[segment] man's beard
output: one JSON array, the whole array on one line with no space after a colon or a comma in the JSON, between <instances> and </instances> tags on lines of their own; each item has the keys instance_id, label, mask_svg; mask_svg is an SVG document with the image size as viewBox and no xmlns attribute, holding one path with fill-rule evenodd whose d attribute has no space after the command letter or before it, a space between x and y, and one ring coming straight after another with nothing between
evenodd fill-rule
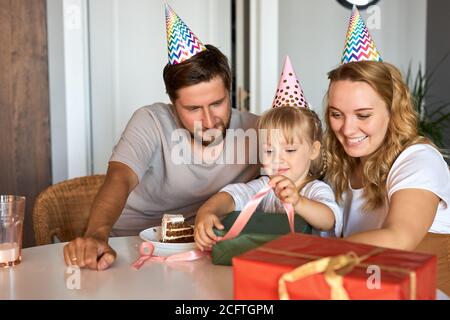
<instances>
[{"instance_id":1,"label":"man's beard","mask_svg":"<svg viewBox=\"0 0 450 320\"><path fill-rule=\"evenodd\" d=\"M229 129L230 125L231 116L231 112L230 111L230 115L226 124L224 126L222 122L213 128L209 129L203 129L201 130L201 134L197 134L196 132L189 132L191 133L191 137L197 142L201 144L206 147L211 147L219 145L225 139L227 130ZM218 135L208 135L206 138L210 138L209 140L205 140L205 137L204 133L209 130L220 130L222 134Z\"/></svg>"}]
</instances>

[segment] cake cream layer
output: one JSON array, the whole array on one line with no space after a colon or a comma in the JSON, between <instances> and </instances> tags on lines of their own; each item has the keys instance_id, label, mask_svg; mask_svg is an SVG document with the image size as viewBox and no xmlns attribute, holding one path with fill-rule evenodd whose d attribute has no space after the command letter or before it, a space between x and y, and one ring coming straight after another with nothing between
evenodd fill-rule
<instances>
[{"instance_id":1,"label":"cake cream layer","mask_svg":"<svg viewBox=\"0 0 450 320\"><path fill-rule=\"evenodd\" d=\"M190 236L188 237L179 238L173 239L167 239L164 241L161 242L170 243L187 243L194 242L194 236Z\"/></svg>"}]
</instances>

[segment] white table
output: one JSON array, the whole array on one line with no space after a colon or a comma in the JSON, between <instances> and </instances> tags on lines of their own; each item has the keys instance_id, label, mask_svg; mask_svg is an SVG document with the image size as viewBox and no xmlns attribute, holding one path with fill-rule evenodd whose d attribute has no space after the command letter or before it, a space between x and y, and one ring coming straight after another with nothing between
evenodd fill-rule
<instances>
[{"instance_id":1,"label":"white table","mask_svg":"<svg viewBox=\"0 0 450 320\"><path fill-rule=\"evenodd\" d=\"M210 260L206 257L196 261L171 263L147 262L140 270L136 270L130 266L138 257L138 247L142 241L137 237L110 238L110 245L118 252L118 258L110 269L101 272L83 269L80 274L80 289L70 289L76 283L71 281L75 273L68 273L68 269L65 265L63 255L63 243L55 244L24 249L22 253L22 262L17 266L7 269L0 269L0 300L9 299L132 299L209 300L228 300L233 299L233 280L231 267L213 265ZM450 300L447 296L438 290L438 300Z\"/></svg>"},{"instance_id":2,"label":"white table","mask_svg":"<svg viewBox=\"0 0 450 320\"><path fill-rule=\"evenodd\" d=\"M142 240L137 237L110 238L110 245L118 252L118 257L111 268L101 272L90 270L82 269L80 275L80 289L70 289L76 282L71 281L76 272L68 273L63 256L63 243L42 246L24 249L22 253L22 262L13 268L5 269L0 269L0 299L136 299L205 300L209 299L222 300L233 299L233 280L231 267L213 265L210 260L206 257L196 261L171 263L147 262L138 271L130 266L139 257L138 247Z\"/></svg>"}]
</instances>

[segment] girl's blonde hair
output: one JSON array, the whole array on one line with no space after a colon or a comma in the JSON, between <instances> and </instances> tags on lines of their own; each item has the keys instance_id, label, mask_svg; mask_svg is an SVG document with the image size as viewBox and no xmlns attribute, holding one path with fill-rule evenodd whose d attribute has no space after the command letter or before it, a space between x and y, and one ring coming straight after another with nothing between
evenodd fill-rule
<instances>
[{"instance_id":1,"label":"girl's blonde hair","mask_svg":"<svg viewBox=\"0 0 450 320\"><path fill-rule=\"evenodd\" d=\"M418 135L418 116L415 110L409 90L402 78L400 71L393 65L384 62L362 61L342 65L328 73L330 85L334 82L342 80L359 81L369 84L386 103L390 116L388 127L384 141L376 151L370 155L363 168L363 177L364 189L363 194L365 199L364 210L371 211L383 205L386 198L386 183L388 174L394 162L401 152L411 145L422 143L434 145L430 140ZM352 173L358 164L357 159L348 156L331 128L329 118L329 106L327 102L325 117L327 126L324 137L326 156L328 163L328 170L325 177L335 191L336 199L341 203L343 192L348 191ZM326 96L328 98L330 86Z\"/></svg>"},{"instance_id":2,"label":"girl's blonde hair","mask_svg":"<svg viewBox=\"0 0 450 320\"><path fill-rule=\"evenodd\" d=\"M311 146L315 141L319 141L321 145L321 149L317 158L312 161L308 177L300 188L300 189L309 182L322 177L326 168L326 164L324 160L322 142L322 127L321 122L318 116L313 110L302 107L296 107L284 106L269 110L260 117L257 124L259 131L265 129L269 131L274 130L280 130L280 132L289 144L294 143L295 137L299 139L300 143L307 143Z\"/></svg>"}]
</instances>

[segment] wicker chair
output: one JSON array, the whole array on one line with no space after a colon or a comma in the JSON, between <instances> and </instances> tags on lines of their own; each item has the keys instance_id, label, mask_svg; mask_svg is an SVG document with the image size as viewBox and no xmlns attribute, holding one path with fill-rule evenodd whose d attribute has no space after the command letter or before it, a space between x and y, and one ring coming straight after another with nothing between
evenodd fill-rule
<instances>
[{"instance_id":1,"label":"wicker chair","mask_svg":"<svg viewBox=\"0 0 450 320\"><path fill-rule=\"evenodd\" d=\"M36 245L43 245L55 242L55 236L59 241L66 242L72 240L79 236L83 235L87 226L90 208L95 197L105 178L105 175L94 175L67 180L49 187L40 194L36 200L33 212L33 223L35 234Z\"/></svg>"}]
</instances>

